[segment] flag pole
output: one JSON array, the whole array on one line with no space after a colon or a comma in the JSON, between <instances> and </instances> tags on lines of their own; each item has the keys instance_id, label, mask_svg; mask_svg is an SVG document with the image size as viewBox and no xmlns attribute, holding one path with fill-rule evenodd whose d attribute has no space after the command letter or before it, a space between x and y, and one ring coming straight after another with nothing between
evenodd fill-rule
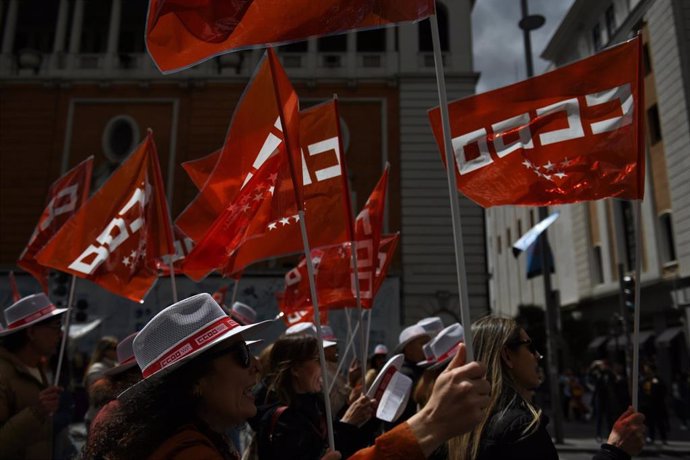
<instances>
[{"instance_id":1,"label":"flag pole","mask_svg":"<svg viewBox=\"0 0 690 460\"><path fill-rule=\"evenodd\" d=\"M21 298L21 294L18 288L16 281L15 275L13 270L11 270L8 275L10 287L11 287L12 295L13 302L18 302Z\"/></svg>"},{"instance_id":2,"label":"flag pole","mask_svg":"<svg viewBox=\"0 0 690 460\"><path fill-rule=\"evenodd\" d=\"M632 342L633 346L632 381L632 404L634 409L638 411L639 375L639 340L640 318L640 309L641 299L640 297L641 285L642 234L641 209L642 200L638 199L633 201L634 223L636 241L635 256L635 292L634 309L633 332Z\"/></svg>"},{"instance_id":3,"label":"flag pole","mask_svg":"<svg viewBox=\"0 0 690 460\"><path fill-rule=\"evenodd\" d=\"M69 336L69 330L71 322L72 309L74 301L74 297L77 277L73 274L72 276L68 298L67 310L65 313L65 317L63 321L63 336L61 342L57 366L54 378L54 385L58 385L62 369L66 346Z\"/></svg>"},{"instance_id":4,"label":"flag pole","mask_svg":"<svg viewBox=\"0 0 690 460\"><path fill-rule=\"evenodd\" d=\"M285 121L285 115L283 111L282 100L279 87L276 81L276 71L274 59L277 59L274 49L269 48L266 52L270 67L279 119L283 128L285 147L289 172L295 195L295 203L298 213L309 280L312 303L314 310L314 323L316 327L317 343L322 379L322 390L324 399L329 447L331 451L335 451L332 411L328 389L328 379L320 320L320 314L316 289L314 270L311 255L311 249L309 244L305 218L304 207L299 189L302 184L296 184L296 168L293 162L290 136L288 126Z\"/></svg>"},{"instance_id":5,"label":"flag pole","mask_svg":"<svg viewBox=\"0 0 690 460\"><path fill-rule=\"evenodd\" d=\"M322 378L322 389L324 396L324 402L325 404L329 446L332 451L335 451L332 412L330 401L330 393L328 389L328 375L326 369L326 364L321 327L317 293L316 289L313 262L312 261L305 220L305 213L301 208L298 212L306 261L310 287L310 292L313 308L314 306L314 322L316 329L318 345L318 349Z\"/></svg>"},{"instance_id":6,"label":"flag pole","mask_svg":"<svg viewBox=\"0 0 690 460\"><path fill-rule=\"evenodd\" d=\"M451 207L452 226L454 239L455 255L460 311L462 323L464 329L467 360L469 362L474 360L469 303L466 281L466 272L459 201L455 172L455 161L453 155L447 97L437 17L434 13L429 19L431 26L435 68L438 91L439 105L442 122L447 180Z\"/></svg>"},{"instance_id":7,"label":"flag pole","mask_svg":"<svg viewBox=\"0 0 690 460\"><path fill-rule=\"evenodd\" d=\"M361 326L358 324L356 324L352 335L349 336L348 341L345 348L346 352L341 359L337 367L335 374L333 374L337 376L340 372L343 366L343 364L347 359L347 354L349 354L349 351L353 345L354 339L358 329ZM331 393L336 382L336 378L330 383L329 388L329 394Z\"/></svg>"},{"instance_id":8,"label":"flag pole","mask_svg":"<svg viewBox=\"0 0 690 460\"><path fill-rule=\"evenodd\" d=\"M171 286L172 290L173 302L176 303L178 302L178 295L176 285L176 277L175 275L174 264L172 256L171 255L169 264L170 276Z\"/></svg>"},{"instance_id":9,"label":"flag pole","mask_svg":"<svg viewBox=\"0 0 690 460\"><path fill-rule=\"evenodd\" d=\"M236 279L235 282L231 299L231 307L236 301L239 290L239 285L240 279Z\"/></svg>"}]
</instances>

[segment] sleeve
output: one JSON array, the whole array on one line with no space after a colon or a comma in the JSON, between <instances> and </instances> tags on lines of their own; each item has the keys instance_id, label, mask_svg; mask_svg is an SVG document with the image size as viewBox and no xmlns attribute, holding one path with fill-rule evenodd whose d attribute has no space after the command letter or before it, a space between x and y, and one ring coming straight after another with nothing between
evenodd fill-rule
<instances>
[{"instance_id":1,"label":"sleeve","mask_svg":"<svg viewBox=\"0 0 690 460\"><path fill-rule=\"evenodd\" d=\"M631 457L624 451L610 444L605 443L601 445L600 449L592 458L592 460L630 460Z\"/></svg>"},{"instance_id":2,"label":"sleeve","mask_svg":"<svg viewBox=\"0 0 690 460\"><path fill-rule=\"evenodd\" d=\"M27 407L15 414L10 413L14 396L5 381L0 378L0 458L15 458L17 454L23 450L25 446L32 443L35 433L41 431L42 427L46 418L42 417L31 408Z\"/></svg>"},{"instance_id":3,"label":"sleeve","mask_svg":"<svg viewBox=\"0 0 690 460\"><path fill-rule=\"evenodd\" d=\"M300 460L319 459L323 450L319 440L312 435L310 428L304 425L289 408L279 415L274 427L270 428L271 418L266 418L259 440L259 458L271 459L276 458L283 460Z\"/></svg>"},{"instance_id":4,"label":"sleeve","mask_svg":"<svg viewBox=\"0 0 690 460\"><path fill-rule=\"evenodd\" d=\"M349 459L360 460L423 460L425 457L408 423L404 422L390 431L385 433L377 438L373 446L357 451Z\"/></svg>"}]
</instances>

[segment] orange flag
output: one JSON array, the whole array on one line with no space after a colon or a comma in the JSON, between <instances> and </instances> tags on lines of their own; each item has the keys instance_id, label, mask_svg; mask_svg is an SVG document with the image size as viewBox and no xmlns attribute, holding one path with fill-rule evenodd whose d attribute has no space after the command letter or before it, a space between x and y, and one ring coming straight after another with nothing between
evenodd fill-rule
<instances>
[{"instance_id":1,"label":"orange flag","mask_svg":"<svg viewBox=\"0 0 690 460\"><path fill-rule=\"evenodd\" d=\"M208 178L211 174L220 157L222 149L220 149L203 157L182 163L182 166L185 171L198 190L202 190Z\"/></svg>"},{"instance_id":2,"label":"orange flag","mask_svg":"<svg viewBox=\"0 0 690 460\"><path fill-rule=\"evenodd\" d=\"M397 244L397 235L388 238L384 248L381 238L388 174L388 166L371 194L364 208L357 217L355 224L355 243L358 249L358 273L361 303L364 308L371 308L377 291L385 277L390 258ZM313 249L311 255L315 270L316 285L320 308L333 308L354 307L356 303L356 289L353 266L351 241L345 243ZM284 311L293 312L312 305L309 283L307 275L306 260L303 258L297 267L286 274L285 281L285 293L282 299Z\"/></svg>"},{"instance_id":3,"label":"orange flag","mask_svg":"<svg viewBox=\"0 0 690 460\"><path fill-rule=\"evenodd\" d=\"M212 171L204 182L203 189L178 217L175 222L182 232L195 241L200 241L216 219L236 198L242 189L265 162L269 158L275 155L286 155L285 130L299 147L299 139L298 98L281 66L272 66L270 60L275 59L275 53L269 49L235 109L224 145ZM300 176L296 182L299 186L301 182L301 169L294 172ZM290 160L299 165L299 157ZM288 187L287 183L278 187ZM291 154L297 154L293 148ZM289 175L286 179L292 180Z\"/></svg>"},{"instance_id":4,"label":"orange flag","mask_svg":"<svg viewBox=\"0 0 690 460\"><path fill-rule=\"evenodd\" d=\"M300 112L301 167L304 190L304 207L308 238L312 247L336 244L351 240L348 222L349 208L347 178L345 171L345 161L340 142L339 121L337 114L337 101L333 100ZM252 238L248 238L237 250L229 260L223 270L224 275L230 275L259 260L303 251L303 245L297 212L279 214L264 227L254 227Z\"/></svg>"},{"instance_id":5,"label":"orange flag","mask_svg":"<svg viewBox=\"0 0 690 460\"><path fill-rule=\"evenodd\" d=\"M380 27L394 23L420 20L434 13L434 0L199 0L150 0L146 28L147 49L161 71L167 73L181 70L220 54L250 47L304 40L310 37L340 33L354 29Z\"/></svg>"},{"instance_id":6,"label":"orange flag","mask_svg":"<svg viewBox=\"0 0 690 460\"><path fill-rule=\"evenodd\" d=\"M93 166L93 157L89 157L62 176L51 185L48 191L47 204L26 247L20 256L17 265L34 276L39 282L46 293L48 292L48 269L37 262L35 257L38 252L79 209L88 200Z\"/></svg>"},{"instance_id":7,"label":"orange flag","mask_svg":"<svg viewBox=\"0 0 690 460\"><path fill-rule=\"evenodd\" d=\"M639 37L585 59L519 83L450 103L449 110L456 178L459 191L483 207L502 205L520 205L541 206L596 200L608 197L640 199L644 196L644 93L641 58L642 43ZM444 162L443 136L439 108L429 111L432 128Z\"/></svg>"},{"instance_id":8,"label":"orange flag","mask_svg":"<svg viewBox=\"0 0 690 460\"><path fill-rule=\"evenodd\" d=\"M150 130L145 139L108 180L38 254L37 259L39 263L92 281L109 291L134 301L142 301L157 279L157 265L162 256L174 254L172 231L157 154L152 134Z\"/></svg>"}]
</instances>

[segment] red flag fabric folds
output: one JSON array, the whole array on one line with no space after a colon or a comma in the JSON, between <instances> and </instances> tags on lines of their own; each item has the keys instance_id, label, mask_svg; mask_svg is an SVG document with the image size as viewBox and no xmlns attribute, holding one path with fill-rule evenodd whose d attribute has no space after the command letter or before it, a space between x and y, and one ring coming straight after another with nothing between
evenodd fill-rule
<instances>
[{"instance_id":1,"label":"red flag fabric folds","mask_svg":"<svg viewBox=\"0 0 690 460\"><path fill-rule=\"evenodd\" d=\"M185 171L198 190L202 190L208 178L212 172L220 157L221 149L200 158L182 163L182 166Z\"/></svg>"},{"instance_id":2,"label":"red flag fabric folds","mask_svg":"<svg viewBox=\"0 0 690 460\"><path fill-rule=\"evenodd\" d=\"M389 24L423 19L434 13L434 0L197 0L150 0L146 28L146 42L149 53L161 71L167 73L180 70L220 54L251 47L302 40L311 37L339 33L354 29L379 27Z\"/></svg>"},{"instance_id":3,"label":"red flag fabric folds","mask_svg":"<svg viewBox=\"0 0 690 460\"><path fill-rule=\"evenodd\" d=\"M502 205L524 205L539 206L600 199L610 197L641 199L644 193L644 133L643 125L644 95L641 68L641 40L637 38L598 54L539 76L499 89L450 103L449 110L458 189L465 195L483 207ZM429 111L432 128L444 160L443 138L439 107Z\"/></svg>"},{"instance_id":4,"label":"red flag fabric folds","mask_svg":"<svg viewBox=\"0 0 690 460\"><path fill-rule=\"evenodd\" d=\"M48 292L48 269L36 261L36 254L79 209L87 201L89 194L93 164L93 157L89 157L62 176L51 185L48 191L47 204L26 247L20 256L17 265L34 276L39 282L46 293Z\"/></svg>"},{"instance_id":5,"label":"red flag fabric folds","mask_svg":"<svg viewBox=\"0 0 690 460\"><path fill-rule=\"evenodd\" d=\"M152 134L150 131L146 138L80 210L67 222L47 245L39 252L37 259L39 263L92 281L109 291L134 301L142 301L157 279L157 266L162 256L174 253L171 226L158 159Z\"/></svg>"}]
</instances>

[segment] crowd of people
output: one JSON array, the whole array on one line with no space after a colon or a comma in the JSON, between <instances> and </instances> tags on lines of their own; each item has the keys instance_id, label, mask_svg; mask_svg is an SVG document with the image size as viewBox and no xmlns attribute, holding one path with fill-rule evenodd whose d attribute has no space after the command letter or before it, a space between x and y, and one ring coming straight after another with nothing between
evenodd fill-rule
<instances>
[{"instance_id":1,"label":"crowd of people","mask_svg":"<svg viewBox=\"0 0 690 460\"><path fill-rule=\"evenodd\" d=\"M513 320L487 315L472 326L475 361L467 362L463 328L458 322L445 327L440 318L427 318L402 330L394 354L402 354L400 372L412 382L410 396L396 419L383 422L376 417L378 400L361 387L374 385L387 360L388 349L376 346L365 375L357 362L350 365L346 376L338 373L338 343L331 331L306 322L290 329L272 343L267 343L270 321L257 322L251 308L243 304L226 311L207 294L198 294L166 307L137 332L120 341L107 337L100 341L83 377L89 396L88 438L78 457L88 459L214 459L413 459L558 459L557 451L547 430L548 419L534 401L534 395L542 380L539 364L542 357L525 330ZM53 381L48 363L59 347L64 309L56 308L43 293L22 298L4 311L6 328L0 332L0 459L57 459L55 429L63 389ZM593 457L598 460L626 459L642 450L645 438L644 415L628 407L613 423L605 443ZM321 369L320 348L326 357L326 369Z\"/></svg>"},{"instance_id":2,"label":"crowd of people","mask_svg":"<svg viewBox=\"0 0 690 460\"><path fill-rule=\"evenodd\" d=\"M620 363L609 364L608 360L594 360L587 368L578 373L566 368L560 378L562 411L566 420L575 422L594 423L596 439L601 439L603 434L611 429L616 419L630 404L630 394L624 366ZM646 442L653 443L658 440L667 445L672 416L677 417L679 430L687 430L690 413L690 376L681 372L677 373L670 386L660 377L653 362L644 362L641 367L639 387L639 398L640 410L645 416L648 429Z\"/></svg>"}]
</instances>

